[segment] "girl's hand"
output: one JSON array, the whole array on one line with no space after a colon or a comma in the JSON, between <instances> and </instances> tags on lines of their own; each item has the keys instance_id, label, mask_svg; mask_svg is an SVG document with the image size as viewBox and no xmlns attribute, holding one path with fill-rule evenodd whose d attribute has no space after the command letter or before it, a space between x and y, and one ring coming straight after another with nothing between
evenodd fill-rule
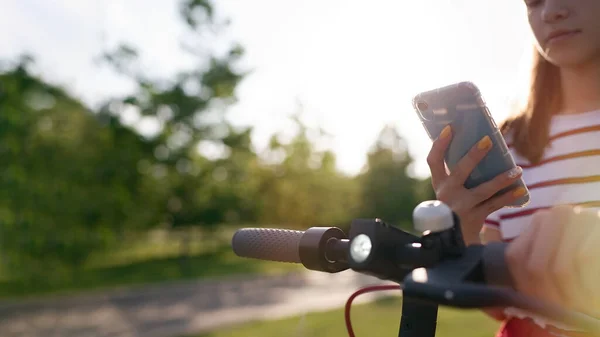
<instances>
[{"instance_id":1,"label":"girl's hand","mask_svg":"<svg viewBox=\"0 0 600 337\"><path fill-rule=\"evenodd\" d=\"M551 302L567 308L587 314L600 319L600 263L598 259L600 255L600 218L597 211L583 210L579 207L561 206L536 212L529 226L507 247L506 258L509 269L516 285L517 290L527 295Z\"/></svg>"},{"instance_id":2,"label":"girl's hand","mask_svg":"<svg viewBox=\"0 0 600 337\"><path fill-rule=\"evenodd\" d=\"M487 136L480 140L459 162L452 173L447 172L444 160L444 156L452 137L452 132L449 125L442 130L439 138L434 141L428 156L427 161L430 168L433 188L436 194L436 198L446 204L459 216L464 239L467 245L479 242L479 233L487 216L497 210L513 202L526 193L525 188L518 188L514 190L492 198L494 194L516 181L522 175L522 169L519 167L499 175L493 179L472 189L465 189L464 184L474 168L485 156L492 147L492 140Z\"/></svg>"}]
</instances>

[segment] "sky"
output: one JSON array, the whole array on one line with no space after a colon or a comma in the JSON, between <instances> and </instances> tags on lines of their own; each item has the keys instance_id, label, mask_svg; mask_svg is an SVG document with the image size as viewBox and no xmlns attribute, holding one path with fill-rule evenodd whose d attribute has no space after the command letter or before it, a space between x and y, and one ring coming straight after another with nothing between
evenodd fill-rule
<instances>
[{"instance_id":1,"label":"sky","mask_svg":"<svg viewBox=\"0 0 600 337\"><path fill-rule=\"evenodd\" d=\"M237 41L247 50L241 65L252 72L241 82L236 94L239 101L228 110L227 118L239 126L254 125L254 141L260 151L273 133L281 132L289 136L293 131L289 118L302 104L302 120L310 126L323 128L330 136L319 143L320 147L335 150L339 169L350 174L358 173L365 162L367 152L386 123L396 126L409 145L409 150L415 159L414 174L423 178L429 173L425 160L431 143L411 106L411 98L419 92L460 81L473 81L481 90L495 119L499 121L507 116L510 101L518 92L519 85L524 83L531 47L531 42L522 1L440 0L398 1L386 0L358 1L352 0L222 0L216 3L217 16L231 20L219 41ZM133 89L132 83L94 62L101 51L121 41L133 42L140 51L144 71L155 76L166 76L194 63L181 51L179 43L186 33L177 12L177 0L4 0L0 16L0 60L26 52L33 54L37 60L37 71L49 81L62 85L91 106L110 96L124 94Z\"/></svg>"}]
</instances>

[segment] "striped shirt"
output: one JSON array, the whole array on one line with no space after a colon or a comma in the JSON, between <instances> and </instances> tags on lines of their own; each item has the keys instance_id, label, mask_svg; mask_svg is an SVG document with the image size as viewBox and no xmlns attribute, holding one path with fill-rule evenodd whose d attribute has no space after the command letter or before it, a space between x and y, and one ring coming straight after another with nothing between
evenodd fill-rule
<instances>
[{"instance_id":1,"label":"striped shirt","mask_svg":"<svg viewBox=\"0 0 600 337\"><path fill-rule=\"evenodd\" d=\"M523 178L530 191L530 203L522 208L503 208L489 215L485 222L485 226L499 229L505 241L510 241L519 235L530 222L533 214L538 210L561 204L579 205L583 207L600 209L600 110L585 113L553 116L550 127L550 143L543 156L542 160L537 164L533 165L525 158L517 154L512 147L510 137L505 138L517 165L523 167Z\"/></svg>"},{"instance_id":2,"label":"striped shirt","mask_svg":"<svg viewBox=\"0 0 600 337\"><path fill-rule=\"evenodd\" d=\"M562 204L579 205L583 207L600 209L600 110L578 114L553 116L550 127L550 142L540 162L534 166L525 158L517 154L511 144L510 135L506 136L507 145L517 164L523 168L523 178L530 191L530 203L522 208L503 208L489 215L485 222L485 226L499 229L504 241L510 241L517 237L530 223L534 213L538 210ZM575 336L579 333L563 330L560 326L541 328L544 324L535 323L530 319L505 311L508 317L497 336L509 337L566 336Z\"/></svg>"}]
</instances>

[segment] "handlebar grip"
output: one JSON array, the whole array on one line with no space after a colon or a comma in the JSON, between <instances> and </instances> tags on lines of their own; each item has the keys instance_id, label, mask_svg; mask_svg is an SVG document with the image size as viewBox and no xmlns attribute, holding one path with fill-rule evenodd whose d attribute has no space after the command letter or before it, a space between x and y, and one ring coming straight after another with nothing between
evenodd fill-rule
<instances>
[{"instance_id":1,"label":"handlebar grip","mask_svg":"<svg viewBox=\"0 0 600 337\"><path fill-rule=\"evenodd\" d=\"M295 263L301 263L299 252L299 243L305 231L299 231L283 229L257 228L245 228L237 231L232 238L232 247L235 254L241 257L245 257L271 261Z\"/></svg>"},{"instance_id":2,"label":"handlebar grip","mask_svg":"<svg viewBox=\"0 0 600 337\"><path fill-rule=\"evenodd\" d=\"M510 288L514 289L515 284L505 259L505 251L508 245L507 243L501 242L491 242L484 246L482 254L483 270L486 284L490 285Z\"/></svg>"}]
</instances>

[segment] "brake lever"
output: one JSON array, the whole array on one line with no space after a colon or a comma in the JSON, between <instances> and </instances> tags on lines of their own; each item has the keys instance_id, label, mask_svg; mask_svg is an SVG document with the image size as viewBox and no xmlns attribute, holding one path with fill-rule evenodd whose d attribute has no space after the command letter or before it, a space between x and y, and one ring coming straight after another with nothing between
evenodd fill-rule
<instances>
[{"instance_id":1,"label":"brake lever","mask_svg":"<svg viewBox=\"0 0 600 337\"><path fill-rule=\"evenodd\" d=\"M466 309L493 308L504 308L509 313L522 318L526 317L531 318L533 322L543 328L548 324L563 330L579 331L583 330L594 335L600 335L600 321L584 314L567 310L555 305L521 294L514 290L513 282L503 257L507 243L495 243L490 246L474 245L467 247L460 259L446 259L431 267L416 268L403 279L403 295L422 302ZM502 275L504 276L497 279L494 275Z\"/></svg>"}]
</instances>

